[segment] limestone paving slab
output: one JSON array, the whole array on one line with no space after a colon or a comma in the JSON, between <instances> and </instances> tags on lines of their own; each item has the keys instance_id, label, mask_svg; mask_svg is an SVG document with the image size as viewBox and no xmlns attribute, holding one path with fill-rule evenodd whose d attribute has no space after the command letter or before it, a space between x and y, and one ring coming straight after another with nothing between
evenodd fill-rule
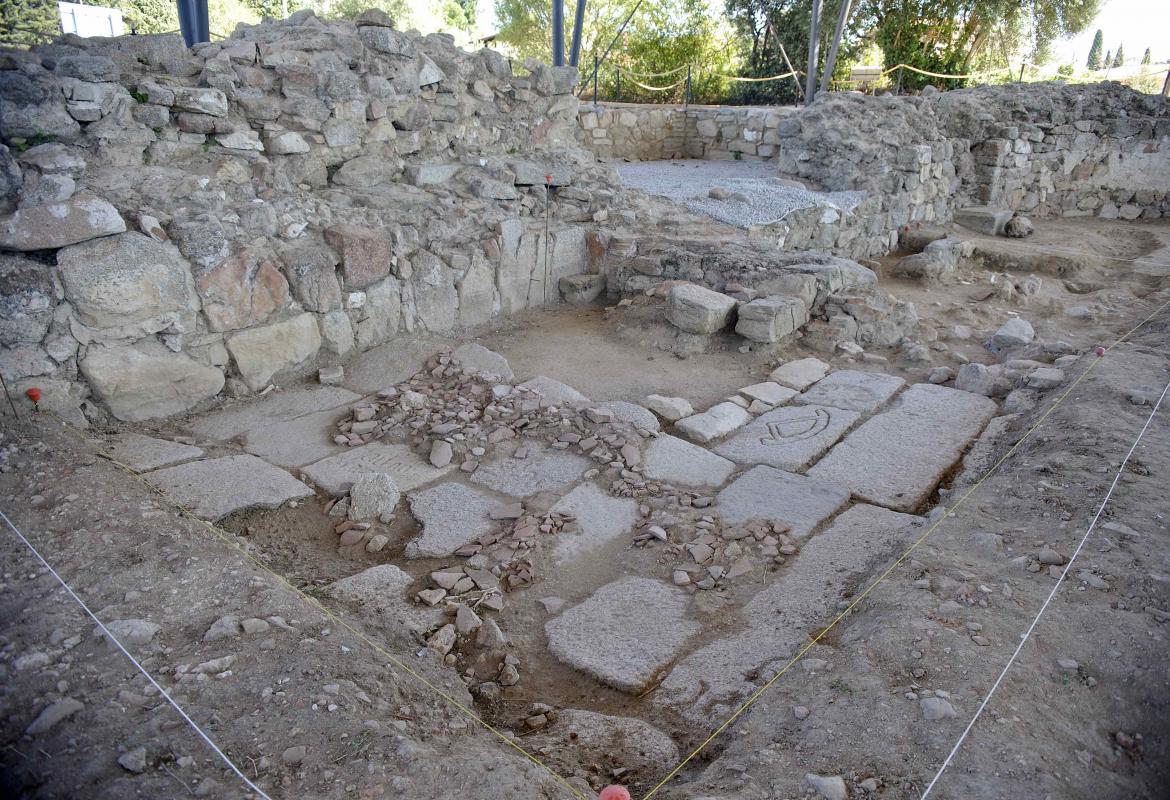
<instances>
[{"instance_id":1,"label":"limestone paving slab","mask_svg":"<svg viewBox=\"0 0 1170 800\"><path fill-rule=\"evenodd\" d=\"M860 413L824 406L806 405L782 407L763 414L726 440L713 448L714 452L740 465L763 464L790 472L802 472L823 455L860 419Z\"/></svg>"},{"instance_id":2,"label":"limestone paving slab","mask_svg":"<svg viewBox=\"0 0 1170 800\"><path fill-rule=\"evenodd\" d=\"M273 393L267 396L213 411L193 420L189 427L197 436L216 441L227 441L250 429L267 425L280 420L290 420L304 415L331 409L336 409L359 400L361 396L342 387L305 387Z\"/></svg>"},{"instance_id":3,"label":"limestone paving slab","mask_svg":"<svg viewBox=\"0 0 1170 800\"><path fill-rule=\"evenodd\" d=\"M524 497L541 492L559 489L580 479L582 475L593 463L582 456L541 446L531 445L529 455L522 459L505 456L480 466L471 476L472 482L514 497Z\"/></svg>"},{"instance_id":4,"label":"limestone paving slab","mask_svg":"<svg viewBox=\"0 0 1170 800\"><path fill-rule=\"evenodd\" d=\"M643 460L643 475L648 479L686 487L717 487L724 484L737 467L733 462L708 450L673 436L663 435L649 442Z\"/></svg>"},{"instance_id":5,"label":"limestone paving slab","mask_svg":"<svg viewBox=\"0 0 1170 800\"><path fill-rule=\"evenodd\" d=\"M796 396L797 392L791 388L783 386L775 382L769 381L748 386L739 390L739 394L751 400L758 400L769 405L776 406L784 403Z\"/></svg>"},{"instance_id":6,"label":"limestone paving slab","mask_svg":"<svg viewBox=\"0 0 1170 800\"><path fill-rule=\"evenodd\" d=\"M274 509L291 500L313 496L313 491L288 473L252 455L236 455L220 458L193 462L146 473L145 480L167 493L202 519L216 521L236 512L253 508Z\"/></svg>"},{"instance_id":7,"label":"limestone paving slab","mask_svg":"<svg viewBox=\"0 0 1170 800\"><path fill-rule=\"evenodd\" d=\"M901 396L889 410L868 420L836 446L807 473L812 477L846 486L860 499L900 511L915 511L927 501L937 486L996 413L997 405L990 399L963 391L930 384L916 384Z\"/></svg>"},{"instance_id":8,"label":"limestone paving slab","mask_svg":"<svg viewBox=\"0 0 1170 800\"><path fill-rule=\"evenodd\" d=\"M202 457L204 451L200 448L168 440L128 432L116 435L109 444L107 451L117 460L137 471L149 471L196 459Z\"/></svg>"},{"instance_id":9,"label":"limestone paving slab","mask_svg":"<svg viewBox=\"0 0 1170 800\"><path fill-rule=\"evenodd\" d=\"M805 542L791 567L782 572L744 606L740 616L747 624L736 633L709 643L680 660L653 695L651 701L681 713L690 720L707 723L712 717L723 717L760 685L748 677L765 667L787 661L808 639L809 632L825 625L837 614L837 604L848 590L862 583L894 557L918 532L924 519L861 503L840 514L825 530Z\"/></svg>"},{"instance_id":10,"label":"limestone paving slab","mask_svg":"<svg viewBox=\"0 0 1170 800\"><path fill-rule=\"evenodd\" d=\"M572 387L547 376L539 375L529 380L519 384L519 388L533 391L541 395L545 402L552 405L588 403L590 399Z\"/></svg>"},{"instance_id":11,"label":"limestone paving slab","mask_svg":"<svg viewBox=\"0 0 1170 800\"><path fill-rule=\"evenodd\" d=\"M439 479L455 468L454 464L441 468L436 468L424 461L406 445L375 441L320 460L300 470L302 475L324 491L336 497L345 494L360 475L369 472L386 472L393 477L400 490L409 491Z\"/></svg>"},{"instance_id":12,"label":"limestone paving slab","mask_svg":"<svg viewBox=\"0 0 1170 800\"><path fill-rule=\"evenodd\" d=\"M500 506L500 500L487 493L453 482L445 482L433 487L410 494L408 498L411 513L422 527L421 533L406 545L405 554L408 558L443 557L450 555L460 547L492 532L498 524L490 518L490 512Z\"/></svg>"},{"instance_id":13,"label":"limestone paving slab","mask_svg":"<svg viewBox=\"0 0 1170 800\"><path fill-rule=\"evenodd\" d=\"M598 407L612 412L617 420L633 425L637 428L652 432L660 431L660 423L654 413L643 406L625 401L615 400L599 403Z\"/></svg>"},{"instance_id":14,"label":"limestone paving slab","mask_svg":"<svg viewBox=\"0 0 1170 800\"><path fill-rule=\"evenodd\" d=\"M303 467L349 449L333 442L333 437L337 432L336 423L348 414L349 404L341 407L311 413L251 428L243 434L243 446L246 451L262 458L270 463L289 469Z\"/></svg>"},{"instance_id":15,"label":"limestone paving slab","mask_svg":"<svg viewBox=\"0 0 1170 800\"><path fill-rule=\"evenodd\" d=\"M803 392L810 386L825 377L831 369L830 365L816 358L809 357L788 362L774 369L769 376L769 380L775 382L799 392Z\"/></svg>"},{"instance_id":16,"label":"limestone paving slab","mask_svg":"<svg viewBox=\"0 0 1170 800\"><path fill-rule=\"evenodd\" d=\"M684 592L660 581L638 577L625 577L601 587L582 603L569 609L546 624L549 648L553 655L564 663L618 689L633 693L639 692L652 682L656 675L679 655L689 639L701 630L701 625L685 615L689 598Z\"/></svg>"},{"instance_id":17,"label":"limestone paving slab","mask_svg":"<svg viewBox=\"0 0 1170 800\"><path fill-rule=\"evenodd\" d=\"M753 417L746 409L732 402L728 401L717 404L706 411L677 421L674 426L690 439L702 443L706 443L723 436L749 422Z\"/></svg>"},{"instance_id":18,"label":"limestone paving slab","mask_svg":"<svg viewBox=\"0 0 1170 800\"><path fill-rule=\"evenodd\" d=\"M716 512L726 524L736 524L754 519L758 519L790 525L789 535L796 539L805 539L822 523L846 505L850 497L849 490L836 484L780 470L760 464L746 472L718 493L716 497Z\"/></svg>"},{"instance_id":19,"label":"limestone paving slab","mask_svg":"<svg viewBox=\"0 0 1170 800\"><path fill-rule=\"evenodd\" d=\"M630 535L639 518L638 501L631 499L613 497L592 483L586 482L577 486L554 505L550 511L574 515L576 519L577 532L564 529L556 538L554 557L558 563L571 561L602 548L611 541Z\"/></svg>"},{"instance_id":20,"label":"limestone paving slab","mask_svg":"<svg viewBox=\"0 0 1170 800\"><path fill-rule=\"evenodd\" d=\"M326 592L332 598L357 606L367 608L375 613L369 616L393 627L400 626L409 631L422 633L443 620L443 608L418 605L413 603L409 591L414 579L393 564L381 564L339 580L327 587Z\"/></svg>"},{"instance_id":21,"label":"limestone paving slab","mask_svg":"<svg viewBox=\"0 0 1170 800\"><path fill-rule=\"evenodd\" d=\"M466 372L483 376L486 380L509 382L515 377L506 357L475 342L469 342L455 348L452 352L452 358L460 364Z\"/></svg>"},{"instance_id":22,"label":"limestone paving slab","mask_svg":"<svg viewBox=\"0 0 1170 800\"><path fill-rule=\"evenodd\" d=\"M851 370L839 370L830 374L793 399L795 405L820 405L865 413L872 413L883 406L906 385L904 380L895 376Z\"/></svg>"}]
</instances>

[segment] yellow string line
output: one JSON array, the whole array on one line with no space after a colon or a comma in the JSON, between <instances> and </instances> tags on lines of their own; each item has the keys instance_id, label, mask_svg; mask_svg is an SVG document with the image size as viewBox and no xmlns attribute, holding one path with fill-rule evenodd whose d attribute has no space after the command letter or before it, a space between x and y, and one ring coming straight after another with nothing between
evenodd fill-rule
<instances>
[{"instance_id":1,"label":"yellow string line","mask_svg":"<svg viewBox=\"0 0 1170 800\"><path fill-rule=\"evenodd\" d=\"M906 69L926 76L942 78L959 79L968 79L997 74L1007 71L1010 72L1011 68L1002 68L984 72L968 74L944 74L927 71L905 64L899 64L881 72L882 76L886 75L899 69Z\"/></svg>"},{"instance_id":2,"label":"yellow string line","mask_svg":"<svg viewBox=\"0 0 1170 800\"><path fill-rule=\"evenodd\" d=\"M757 78L749 77L720 76L732 81L745 82L763 82L777 80L792 77L799 74L794 70L789 72L769 77L761 77Z\"/></svg>"},{"instance_id":3,"label":"yellow string line","mask_svg":"<svg viewBox=\"0 0 1170 800\"><path fill-rule=\"evenodd\" d=\"M1095 358L1085 370L1074 380L1026 433L999 459L988 470L971 488L966 491L952 507L941 506L943 513L907 550L841 612L829 625L824 628L794 656L785 665L778 673L755 691L720 725L697 747L666 775L656 786L643 796L642 800L649 800L667 783L753 704L834 627L852 612L854 608L898 567L1002 465L1007 459L1011 457L1065 399L1103 359ZM1115 348L1170 304L1168 300L1160 306L1106 349L1106 353Z\"/></svg>"},{"instance_id":4,"label":"yellow string line","mask_svg":"<svg viewBox=\"0 0 1170 800\"><path fill-rule=\"evenodd\" d=\"M68 431L75 434L87 448L94 449L105 459L161 497L183 516L202 525L226 544L237 551L255 566L271 576L333 622L339 625L383 656L395 666L410 676L553 777L579 800L591 800L545 763L449 694L437 686L319 601L293 584L289 580L242 547L227 533L212 523L201 518L162 489L150 483L143 475L106 452L91 446L85 436L50 409L50 414Z\"/></svg>"},{"instance_id":5,"label":"yellow string line","mask_svg":"<svg viewBox=\"0 0 1170 800\"><path fill-rule=\"evenodd\" d=\"M670 71L655 73L641 73L633 71L619 65L615 65L615 69L628 75L635 77L648 79L658 77L666 77L677 73L688 68L690 64L684 64Z\"/></svg>"},{"instance_id":6,"label":"yellow string line","mask_svg":"<svg viewBox=\"0 0 1170 800\"><path fill-rule=\"evenodd\" d=\"M659 87L647 85L629 78L629 82L646 90L653 91L664 91L673 89L687 82L685 78L673 84Z\"/></svg>"}]
</instances>

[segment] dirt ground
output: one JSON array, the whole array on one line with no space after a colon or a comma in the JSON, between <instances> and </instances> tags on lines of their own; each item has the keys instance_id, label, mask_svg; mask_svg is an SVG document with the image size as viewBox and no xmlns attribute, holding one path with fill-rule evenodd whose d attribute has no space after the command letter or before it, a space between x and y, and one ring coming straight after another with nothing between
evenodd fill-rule
<instances>
[{"instance_id":1,"label":"dirt ground","mask_svg":"<svg viewBox=\"0 0 1170 800\"><path fill-rule=\"evenodd\" d=\"M159 630L132 650L205 730L272 798L410 797L571 797L571 792L195 522L186 519L136 479L94 454L87 438L43 415L8 426L0 442L0 502L5 511L102 620L150 620ZM1045 547L1070 556L1170 373L1170 309L1165 309L1102 359L1050 417L1042 418L1060 390L1010 420L1003 435L977 446L980 463L990 464L1039 421L1036 433L861 604L656 797L718 800L800 797L807 773L842 777L850 797L918 798L976 709L1055 581L1036 556ZM1125 470L1112 502L1008 678L933 794L940 798L1159 798L1170 784L1166 624L1170 619L1170 551L1167 547L1170 423L1164 406ZM248 792L122 656L110 646L8 530L0 538L0 794L27 798L244 797ZM882 278L882 288L915 302L931 360L895 349L834 365L884 371L920 382L931 367L992 360L981 343L1011 313L1028 318L1044 342L1063 341L1083 355L1069 371L1071 380L1093 364L1092 346L1111 343L1170 297L1170 226L1078 221L1039 222L1036 237L1022 243L989 239L952 285L941 288ZM681 357L669 351L656 299L640 298L626 308L561 309L516 317L475 337L508 358L517 375L544 374L583 389L594 399L638 400L650 393L685 395L700 408L760 379L779 361L810 354L797 341L777 350L741 351L743 339L718 339L710 351ZM394 523L395 546L380 554L341 551L318 499L293 507L241 515L224 522L231 541L316 598L325 584L391 558L414 531L408 513ZM504 706L484 710L492 724L512 725L534 701L641 717L669 729L684 752L712 729L659 718L659 706L605 688L545 656ZM349 387L366 393L403 379L448 339L371 350L346 368ZM422 654L415 639L369 618L353 621L459 702L474 704L458 675ZM597 559L599 574L555 576L556 594L572 601L616 571L670 571L651 552L623 545ZM531 603L510 605L500 624L521 642L537 639L543 622ZM42 710L68 697L82 706L42 734L25 732ZM581 752L540 753L566 775L599 773ZM219 639L209 632L225 614L255 621L252 632ZM740 624L733 601L711 606L725 630ZM650 790L674 765L660 764L660 774L634 777L635 797ZM921 700L944 699L954 714L926 720ZM963 476L941 493L951 503L971 481ZM866 587L840 586L843 603ZM420 576L438 563L415 564Z\"/></svg>"}]
</instances>

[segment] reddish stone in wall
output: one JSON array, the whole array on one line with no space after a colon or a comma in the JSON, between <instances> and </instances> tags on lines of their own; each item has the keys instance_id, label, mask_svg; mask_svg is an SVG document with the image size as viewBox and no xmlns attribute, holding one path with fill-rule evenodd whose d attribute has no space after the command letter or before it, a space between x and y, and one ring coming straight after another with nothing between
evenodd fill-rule
<instances>
[{"instance_id":1,"label":"reddish stone in wall","mask_svg":"<svg viewBox=\"0 0 1170 800\"><path fill-rule=\"evenodd\" d=\"M274 312L289 305L289 287L285 278L268 255L250 248L244 248L212 268L204 271L196 276L196 285L212 331L224 331L246 328L264 321Z\"/></svg>"},{"instance_id":2,"label":"reddish stone in wall","mask_svg":"<svg viewBox=\"0 0 1170 800\"><path fill-rule=\"evenodd\" d=\"M344 289L348 291L363 289L387 276L391 268L391 250L389 241L382 233L357 224L339 224L326 229L324 233L326 241L341 257L341 271L344 282Z\"/></svg>"}]
</instances>

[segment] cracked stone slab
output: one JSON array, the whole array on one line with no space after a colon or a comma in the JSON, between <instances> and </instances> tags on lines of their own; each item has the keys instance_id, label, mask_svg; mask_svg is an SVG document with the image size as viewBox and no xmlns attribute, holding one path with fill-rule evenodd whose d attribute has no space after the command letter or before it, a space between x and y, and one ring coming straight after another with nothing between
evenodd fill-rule
<instances>
[{"instance_id":1,"label":"cracked stone slab","mask_svg":"<svg viewBox=\"0 0 1170 800\"><path fill-rule=\"evenodd\" d=\"M547 404L556 405L561 405L565 404L572 405L590 402L589 398L570 386L547 376L540 375L520 384L518 388L530 390L540 395Z\"/></svg>"},{"instance_id":2,"label":"cracked stone slab","mask_svg":"<svg viewBox=\"0 0 1170 800\"><path fill-rule=\"evenodd\" d=\"M743 608L740 616L748 623L736 633L709 643L680 660L653 695L653 702L673 709L694 722L703 722L729 714L740 702L760 685L746 677L789 659L808 639L809 632L825 625L837 614L837 602L893 558L917 533L924 519L860 503L841 514L822 532L805 542L792 566L778 575Z\"/></svg>"},{"instance_id":3,"label":"cracked stone slab","mask_svg":"<svg viewBox=\"0 0 1170 800\"><path fill-rule=\"evenodd\" d=\"M324 491L334 496L344 495L360 475L369 472L384 472L390 474L401 491L409 491L439 479L455 468L454 464L441 468L435 468L416 454L407 445L375 441L320 460L302 469L301 474Z\"/></svg>"},{"instance_id":4,"label":"cracked stone slab","mask_svg":"<svg viewBox=\"0 0 1170 800\"><path fill-rule=\"evenodd\" d=\"M691 488L707 487L714 488L724 484L737 467L733 462L708 450L673 436L663 435L649 442L643 460L643 475L648 479Z\"/></svg>"},{"instance_id":5,"label":"cracked stone slab","mask_svg":"<svg viewBox=\"0 0 1170 800\"><path fill-rule=\"evenodd\" d=\"M689 639L700 632L702 625L686 616L689 597L680 590L660 581L638 577L626 577L601 587L582 603L567 610L545 625L550 651L558 660L611 686L632 693L641 692L680 654Z\"/></svg>"},{"instance_id":6,"label":"cracked stone slab","mask_svg":"<svg viewBox=\"0 0 1170 800\"><path fill-rule=\"evenodd\" d=\"M439 558L450 555L460 547L492 532L498 524L489 517L491 511L500 505L500 500L484 492L453 482L447 482L409 495L408 500L412 514L422 527L421 533L406 545L405 554L408 558L434 557Z\"/></svg>"},{"instance_id":7,"label":"cracked stone slab","mask_svg":"<svg viewBox=\"0 0 1170 800\"><path fill-rule=\"evenodd\" d=\"M270 463L289 469L300 468L349 449L335 443L332 438L337 432L336 423L349 413L349 405L305 414L289 419L280 420L251 428L243 434L243 446L246 451L262 458Z\"/></svg>"},{"instance_id":8,"label":"cracked stone slab","mask_svg":"<svg viewBox=\"0 0 1170 800\"><path fill-rule=\"evenodd\" d=\"M204 451L200 448L168 440L132 433L121 433L112 438L107 450L114 458L137 471L149 471L196 459L202 457Z\"/></svg>"},{"instance_id":9,"label":"cracked stone slab","mask_svg":"<svg viewBox=\"0 0 1170 800\"><path fill-rule=\"evenodd\" d=\"M817 405L783 407L763 414L726 440L713 448L716 453L742 465L763 464L790 472L802 472L831 448L861 417L857 412Z\"/></svg>"},{"instance_id":10,"label":"cracked stone slab","mask_svg":"<svg viewBox=\"0 0 1170 800\"><path fill-rule=\"evenodd\" d=\"M614 400L600 403L598 407L612 412L617 420L633 425L637 428L652 432L660 431L660 423L654 413L645 407L631 402Z\"/></svg>"},{"instance_id":11,"label":"cracked stone slab","mask_svg":"<svg viewBox=\"0 0 1170 800\"><path fill-rule=\"evenodd\" d=\"M809 357L788 362L774 369L769 376L769 380L775 382L799 392L803 392L809 387L826 376L831 369L830 365L816 358Z\"/></svg>"},{"instance_id":12,"label":"cracked stone slab","mask_svg":"<svg viewBox=\"0 0 1170 800\"><path fill-rule=\"evenodd\" d=\"M480 466L472 475L471 481L501 493L520 498L541 492L559 489L579 480L584 472L591 467L592 462L584 457L564 451L532 445L528 457L521 459L505 456Z\"/></svg>"},{"instance_id":13,"label":"cracked stone slab","mask_svg":"<svg viewBox=\"0 0 1170 800\"><path fill-rule=\"evenodd\" d=\"M716 511L726 524L736 524L754 519L759 519L789 525L791 529L789 535L796 539L806 538L822 523L846 505L850 497L850 490L835 484L762 465L752 468L719 492L716 498Z\"/></svg>"},{"instance_id":14,"label":"cracked stone slab","mask_svg":"<svg viewBox=\"0 0 1170 800\"><path fill-rule=\"evenodd\" d=\"M265 426L280 420L290 420L308 414L342 407L360 399L360 395L340 387L307 387L277 392L264 397L218 409L201 416L190 423L190 429L200 437L216 441L227 441L250 429Z\"/></svg>"},{"instance_id":15,"label":"cracked stone slab","mask_svg":"<svg viewBox=\"0 0 1170 800\"><path fill-rule=\"evenodd\" d=\"M731 401L720 403L702 413L687 417L676 422L675 427L690 439L702 443L706 443L725 435L749 422L753 417L746 409Z\"/></svg>"},{"instance_id":16,"label":"cracked stone slab","mask_svg":"<svg viewBox=\"0 0 1170 800\"><path fill-rule=\"evenodd\" d=\"M899 391L906 385L904 380L895 376L851 370L839 370L822 379L793 400L793 404L808 405L821 405L864 413L870 413L882 407Z\"/></svg>"},{"instance_id":17,"label":"cracked stone slab","mask_svg":"<svg viewBox=\"0 0 1170 800\"><path fill-rule=\"evenodd\" d=\"M326 592L331 598L375 612L370 616L392 626L401 626L409 631L420 633L429 629L443 620L444 613L441 607L420 606L413 603L409 591L414 579L394 565L383 564L372 567L354 575L339 580L327 587Z\"/></svg>"},{"instance_id":18,"label":"cracked stone slab","mask_svg":"<svg viewBox=\"0 0 1170 800\"><path fill-rule=\"evenodd\" d=\"M238 511L255 508L274 509L289 501L313 496L313 491L288 473L252 455L237 455L193 462L149 472L144 476L148 482L167 493L202 519L216 521Z\"/></svg>"},{"instance_id":19,"label":"cracked stone slab","mask_svg":"<svg viewBox=\"0 0 1170 800\"><path fill-rule=\"evenodd\" d=\"M930 384L916 384L898 398L890 409L871 418L850 434L809 471L809 476L846 486L860 499L900 511L916 511L930 498L939 483L961 458L963 453L996 414L997 406L991 399L959 390Z\"/></svg>"},{"instance_id":20,"label":"cracked stone slab","mask_svg":"<svg viewBox=\"0 0 1170 800\"><path fill-rule=\"evenodd\" d=\"M573 515L576 519L577 532L562 531L556 538L554 557L560 563L571 561L581 556L598 550L613 540L630 535L639 518L637 500L612 497L592 483L587 482L578 485L554 505L550 511Z\"/></svg>"}]
</instances>

